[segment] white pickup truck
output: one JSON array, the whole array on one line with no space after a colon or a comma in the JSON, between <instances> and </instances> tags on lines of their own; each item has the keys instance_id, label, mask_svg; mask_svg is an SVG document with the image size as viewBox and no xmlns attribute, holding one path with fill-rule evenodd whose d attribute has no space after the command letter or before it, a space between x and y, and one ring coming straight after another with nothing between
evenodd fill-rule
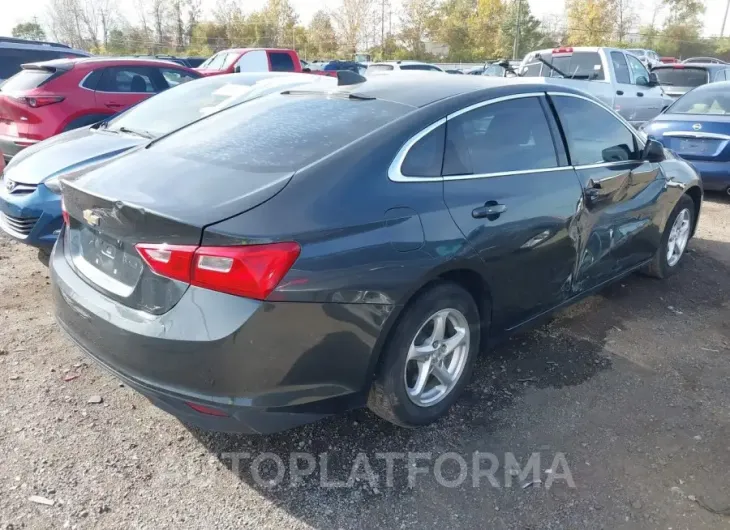
<instances>
[{"instance_id":1,"label":"white pickup truck","mask_svg":"<svg viewBox=\"0 0 730 530\"><path fill-rule=\"evenodd\" d=\"M521 63L519 73L521 77L542 77L545 82L569 86L591 94L615 110L636 127L654 118L673 102L672 98L665 94L655 75L650 73L637 57L621 49L601 47L563 47L559 48L534 51L529 53Z\"/></svg>"}]
</instances>

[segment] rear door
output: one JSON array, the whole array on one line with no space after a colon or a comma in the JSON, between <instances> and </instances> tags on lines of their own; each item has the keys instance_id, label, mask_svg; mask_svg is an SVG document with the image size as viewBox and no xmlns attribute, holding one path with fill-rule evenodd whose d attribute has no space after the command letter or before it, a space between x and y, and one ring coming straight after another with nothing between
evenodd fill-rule
<instances>
[{"instance_id":1,"label":"rear door","mask_svg":"<svg viewBox=\"0 0 730 530\"><path fill-rule=\"evenodd\" d=\"M567 163L556 128L551 127L550 116L545 112L544 95L532 94L501 100L488 101L449 116L443 170L445 199L454 220L468 242L485 263L493 293L495 326L512 327L559 304L570 296L573 271L577 258L576 241L573 234L576 208L581 199L582 190L574 171Z\"/></svg>"},{"instance_id":2,"label":"rear door","mask_svg":"<svg viewBox=\"0 0 730 530\"><path fill-rule=\"evenodd\" d=\"M664 106L663 89L659 86L650 86L650 76L648 71L642 62L638 59L630 54L625 54L631 73L633 87L631 93L636 96L636 106L635 119L629 120L632 125L639 125L654 118L660 113Z\"/></svg>"},{"instance_id":3,"label":"rear door","mask_svg":"<svg viewBox=\"0 0 730 530\"><path fill-rule=\"evenodd\" d=\"M162 89L154 79L157 73L151 68L140 66L121 66L105 68L98 82L95 94L97 106L112 112L119 112L153 95Z\"/></svg>"},{"instance_id":4,"label":"rear door","mask_svg":"<svg viewBox=\"0 0 730 530\"><path fill-rule=\"evenodd\" d=\"M583 188L583 199L579 205L581 213L577 233L580 251L578 265L575 276L578 291L588 290L603 284L621 271L641 263L654 255L659 243L653 222L658 212L659 199L666 186L659 165L642 161L643 143L636 135L631 127L621 121L607 109L590 99L571 94L551 94L550 97L561 123L567 142L570 158Z\"/></svg>"}]
</instances>

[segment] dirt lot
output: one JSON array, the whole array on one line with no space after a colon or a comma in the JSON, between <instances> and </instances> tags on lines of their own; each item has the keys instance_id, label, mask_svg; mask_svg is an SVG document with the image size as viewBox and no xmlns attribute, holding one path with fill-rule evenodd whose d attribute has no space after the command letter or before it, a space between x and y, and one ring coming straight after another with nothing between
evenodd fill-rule
<instances>
[{"instance_id":1,"label":"dirt lot","mask_svg":"<svg viewBox=\"0 0 730 530\"><path fill-rule=\"evenodd\" d=\"M515 338L481 360L467 395L447 419L420 431L399 430L363 410L271 437L254 437L206 434L185 427L88 361L59 331L53 320L47 272L30 249L2 239L0 247L0 528L426 528L654 528L675 529L730 528L730 202L721 197L708 197L699 231L679 276L665 282L634 276L556 317L550 324ZM498 488L484 480L475 488L472 475L456 487L447 487L428 470L409 487L409 464L395 462L392 488L384 480L386 469L376 453L407 451L462 454L470 466L473 451L493 453L499 460ZM288 478L277 484L272 461L253 469L244 462L235 473L228 452L256 456L270 451L288 463L291 452L326 453L329 462L294 487ZM533 452L540 454L540 483L524 488L519 476L510 487L506 453L512 453L522 466ZM375 484L360 479L350 487L333 488L322 479L348 479L358 454L363 452L379 478ZM548 469L557 453L563 453L576 487L557 479L547 489ZM441 470L448 480L459 474L453 460ZM29 500L36 495L53 502L51 506Z\"/></svg>"}]
</instances>

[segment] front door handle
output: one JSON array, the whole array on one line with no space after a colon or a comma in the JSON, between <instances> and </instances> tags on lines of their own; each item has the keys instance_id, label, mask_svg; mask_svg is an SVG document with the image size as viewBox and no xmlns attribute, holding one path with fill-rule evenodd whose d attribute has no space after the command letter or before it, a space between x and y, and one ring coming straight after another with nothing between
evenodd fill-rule
<instances>
[{"instance_id":1,"label":"front door handle","mask_svg":"<svg viewBox=\"0 0 730 530\"><path fill-rule=\"evenodd\" d=\"M622 96L624 95L624 91L620 90L619 89L616 93L617 95Z\"/></svg>"},{"instance_id":2,"label":"front door handle","mask_svg":"<svg viewBox=\"0 0 730 530\"><path fill-rule=\"evenodd\" d=\"M642 92L638 92L637 95L639 97L644 97L644 93Z\"/></svg>"},{"instance_id":3,"label":"front door handle","mask_svg":"<svg viewBox=\"0 0 730 530\"><path fill-rule=\"evenodd\" d=\"M119 103L111 102L106 104L106 106L109 108L119 108L123 107L123 104Z\"/></svg>"},{"instance_id":4,"label":"front door handle","mask_svg":"<svg viewBox=\"0 0 730 530\"><path fill-rule=\"evenodd\" d=\"M490 201L483 206L475 209L474 209L472 213L473 218L477 219L486 218L490 220L495 220L503 213L507 211L507 205L499 204L493 201Z\"/></svg>"}]
</instances>

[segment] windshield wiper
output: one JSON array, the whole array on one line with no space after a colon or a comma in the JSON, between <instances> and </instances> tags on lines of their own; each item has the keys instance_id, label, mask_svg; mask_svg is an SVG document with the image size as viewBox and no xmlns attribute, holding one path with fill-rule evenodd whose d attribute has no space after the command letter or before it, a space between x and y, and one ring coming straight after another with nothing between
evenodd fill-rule
<instances>
[{"instance_id":1,"label":"windshield wiper","mask_svg":"<svg viewBox=\"0 0 730 530\"><path fill-rule=\"evenodd\" d=\"M146 131L142 130L137 130L128 128L123 126L116 130L122 133L135 135L143 138L150 139L154 139L155 137L154 135Z\"/></svg>"}]
</instances>

